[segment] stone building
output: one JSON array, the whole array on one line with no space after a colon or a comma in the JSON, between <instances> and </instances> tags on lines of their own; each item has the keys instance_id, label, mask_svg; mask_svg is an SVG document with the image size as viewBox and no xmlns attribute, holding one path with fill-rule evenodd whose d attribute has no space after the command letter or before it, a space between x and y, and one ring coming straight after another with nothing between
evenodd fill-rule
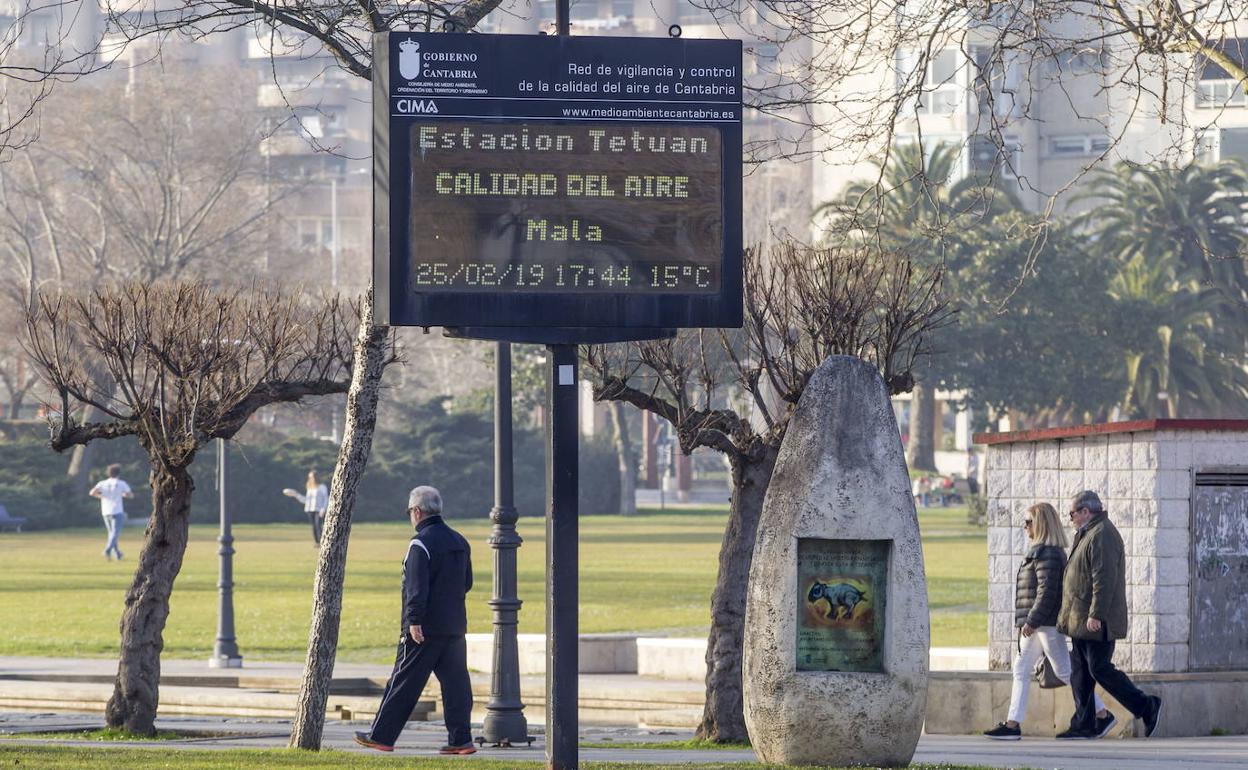
<instances>
[{"instance_id":1,"label":"stone building","mask_svg":"<svg viewBox=\"0 0 1248 770\"><path fill-rule=\"evenodd\" d=\"M1248 420L1188 420L1160 419L992 434L977 434L976 441L987 446L985 479L988 509L990 667L1008 670L1015 649L1014 578L1027 547L1021 524L1027 507L1044 500L1053 504L1064 518L1073 494L1085 488L1099 493L1126 546L1130 634L1117 645L1116 663L1126 671L1148 673L1248 670Z\"/></svg>"}]
</instances>

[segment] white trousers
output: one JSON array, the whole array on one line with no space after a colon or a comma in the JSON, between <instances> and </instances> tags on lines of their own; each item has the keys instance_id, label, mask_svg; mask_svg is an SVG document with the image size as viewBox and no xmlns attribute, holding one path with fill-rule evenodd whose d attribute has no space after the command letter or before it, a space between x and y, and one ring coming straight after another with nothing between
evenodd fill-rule
<instances>
[{"instance_id":1,"label":"white trousers","mask_svg":"<svg viewBox=\"0 0 1248 770\"><path fill-rule=\"evenodd\" d=\"M1071 674L1071 661L1066 637L1057 631L1056 626L1038 627L1030 637L1022 637L1020 632L1020 649L1013 662L1013 682L1011 699L1007 720L1021 724L1024 719L1035 665L1043 656L1047 656L1058 678L1069 685ZM1098 713L1105 707L1099 695L1094 693L1095 707Z\"/></svg>"}]
</instances>

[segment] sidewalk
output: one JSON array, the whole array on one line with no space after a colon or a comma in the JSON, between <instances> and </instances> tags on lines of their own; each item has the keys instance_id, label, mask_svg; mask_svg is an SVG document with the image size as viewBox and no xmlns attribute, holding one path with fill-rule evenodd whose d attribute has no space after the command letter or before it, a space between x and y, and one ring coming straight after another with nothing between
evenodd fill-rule
<instances>
[{"instance_id":1,"label":"sidewalk","mask_svg":"<svg viewBox=\"0 0 1248 770\"><path fill-rule=\"evenodd\" d=\"M915 763L976 765L999 768L1025 767L1052 770L1248 770L1248 736L1191 739L1115 740L1064 742L1048 739L1030 739L1015 743L995 742L980 738L951 736L923 736L915 757ZM157 722L158 729L226 733L230 736L136 744L57 741L58 745L136 746L153 750L254 749L286 747L290 722L209 718L161 718ZM752 750L704 750L581 748L580 759L587 761L643 762L660 764L756 762ZM95 729L102 726L102 718L93 715L0 713L0 735L10 735L0 742L1 747L18 743L22 732ZM640 743L686 740L693 732L587 727L580 730L581 742L617 742ZM401 738L394 756L432 756L446 738L441 725L410 723ZM485 758L541 761L544 757L541 725L530 724L530 732L540 736L532 747L508 749L485 748L470 757L450 758L448 762ZM366 752L351 741L353 731L367 728L367 722L327 722L324 734L323 748L357 752Z\"/></svg>"},{"instance_id":2,"label":"sidewalk","mask_svg":"<svg viewBox=\"0 0 1248 770\"><path fill-rule=\"evenodd\" d=\"M150 748L274 748L286 745L302 668L301 664L249 662L243 669L210 669L204 661L163 660L159 729L231 734L225 737L138 744ZM1248 736L1061 742L1044 738L1029 738L1019 743L994 742L976 736L924 735L915 762L1073 770L1248 770ZM19 657L0 657L0 734L102 728L102 712L112 689L116 660ZM651 742L689 739L701 709L704 688L700 682L658 680L623 674L583 674L579 677L582 742ZM325 747L357 751L351 740L353 731L368 726L390 667L372 664L338 664L327 709ZM667 763L753 762L753 751L605 749L582 749L585 760ZM542 677L523 677L522 692L530 734L539 737L533 748L483 750L475 756L543 759L544 683ZM398 754L428 755L446 738L435 709L436 683L419 716L429 722L409 721ZM479 729L490 687L487 676L472 676L477 705L473 718Z\"/></svg>"},{"instance_id":3,"label":"sidewalk","mask_svg":"<svg viewBox=\"0 0 1248 770\"><path fill-rule=\"evenodd\" d=\"M303 664L282 662L246 662L242 669L212 669L202 660L161 660L160 715L165 716L216 716L293 719ZM0 657L0 711L102 712L112 692L117 663L112 659L77 659L42 657ZM580 674L579 679L581 723L657 727L689 727L696 725L702 709L704 686L701 682L642 678L626 674ZM372 719L391 668L386 665L338 663L335 670L326 711L329 720ZM545 677L521 676L521 695L530 723L544 721ZM489 675L471 674L475 701L474 718L481 721L490 691ZM431 679L418 710L425 719L436 719L440 698L436 679Z\"/></svg>"}]
</instances>

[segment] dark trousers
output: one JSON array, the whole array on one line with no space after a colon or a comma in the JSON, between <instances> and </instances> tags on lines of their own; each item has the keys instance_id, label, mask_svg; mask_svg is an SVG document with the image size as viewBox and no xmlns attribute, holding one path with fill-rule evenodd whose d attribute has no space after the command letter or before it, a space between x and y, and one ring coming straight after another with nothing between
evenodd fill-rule
<instances>
[{"instance_id":1,"label":"dark trousers","mask_svg":"<svg viewBox=\"0 0 1248 770\"><path fill-rule=\"evenodd\" d=\"M452 636L428 636L422 644L417 644L407 635L399 645L394 668L386 687L370 733L372 740L392 747L405 726L431 674L437 677L442 693L443 711L450 745L460 746L471 743L470 715L473 701L466 659L466 644L464 635Z\"/></svg>"},{"instance_id":2,"label":"dark trousers","mask_svg":"<svg viewBox=\"0 0 1248 770\"><path fill-rule=\"evenodd\" d=\"M1094 640L1072 639L1072 657L1071 686L1076 708L1070 724L1071 729L1089 731L1094 730L1096 713L1093 698L1094 689L1098 684L1137 717L1141 717L1147 712L1149 705L1148 697L1134 685L1128 676L1114 666L1112 659L1115 648L1115 640Z\"/></svg>"},{"instance_id":3,"label":"dark trousers","mask_svg":"<svg viewBox=\"0 0 1248 770\"><path fill-rule=\"evenodd\" d=\"M314 541L318 546L320 543L324 518L324 514L320 512L312 511L307 512L312 530Z\"/></svg>"}]
</instances>

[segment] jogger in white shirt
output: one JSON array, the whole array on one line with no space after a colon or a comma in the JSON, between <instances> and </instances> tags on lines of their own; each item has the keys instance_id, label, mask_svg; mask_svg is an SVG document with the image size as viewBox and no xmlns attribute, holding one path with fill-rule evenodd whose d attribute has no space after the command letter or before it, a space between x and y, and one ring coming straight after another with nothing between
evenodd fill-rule
<instances>
[{"instance_id":1,"label":"jogger in white shirt","mask_svg":"<svg viewBox=\"0 0 1248 770\"><path fill-rule=\"evenodd\" d=\"M119 478L121 469L120 465L114 464L107 467L107 478L99 482L88 493L101 501L101 512L108 534L108 540L104 553L105 557L111 560L114 554L119 561L124 557L118 546L119 536L126 520L123 498L133 498L133 493L128 484Z\"/></svg>"}]
</instances>

